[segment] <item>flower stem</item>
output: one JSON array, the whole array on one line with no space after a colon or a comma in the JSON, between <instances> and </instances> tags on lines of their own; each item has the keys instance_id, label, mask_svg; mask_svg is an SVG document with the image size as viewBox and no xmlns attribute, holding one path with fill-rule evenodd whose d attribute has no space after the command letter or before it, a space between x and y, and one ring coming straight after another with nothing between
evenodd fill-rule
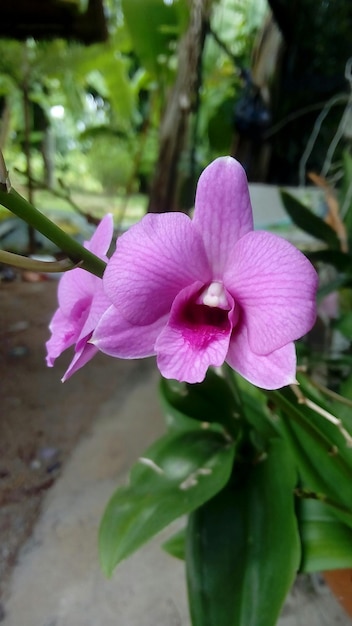
<instances>
[{"instance_id":1,"label":"flower stem","mask_svg":"<svg viewBox=\"0 0 352 626\"><path fill-rule=\"evenodd\" d=\"M101 278L105 269L106 263L82 246L33 206L24 198L12 188L7 191L3 183L0 187L0 203L9 210L45 236L54 243L67 255L74 265L80 264L80 267L93 274Z\"/></svg>"},{"instance_id":2,"label":"flower stem","mask_svg":"<svg viewBox=\"0 0 352 626\"><path fill-rule=\"evenodd\" d=\"M22 256L2 250L0 250L0 263L6 264L18 268L36 272L49 273L60 273L71 270L81 265L74 265L70 259L64 259L57 261L42 261Z\"/></svg>"}]
</instances>

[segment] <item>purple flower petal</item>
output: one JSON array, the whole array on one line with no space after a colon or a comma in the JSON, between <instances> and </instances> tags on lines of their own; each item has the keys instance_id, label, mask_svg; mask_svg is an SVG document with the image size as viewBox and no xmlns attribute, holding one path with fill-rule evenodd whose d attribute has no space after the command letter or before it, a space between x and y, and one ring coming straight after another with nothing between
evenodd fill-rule
<instances>
[{"instance_id":1,"label":"purple flower petal","mask_svg":"<svg viewBox=\"0 0 352 626\"><path fill-rule=\"evenodd\" d=\"M92 297L102 283L101 279L80 268L77 268L64 274L60 281L58 289L58 297L61 309L65 315L80 318L82 309L89 307ZM110 246L113 233L113 220L112 215L107 214L98 225L90 241L85 242L85 247L104 261L107 261L106 254Z\"/></svg>"},{"instance_id":2,"label":"purple flower petal","mask_svg":"<svg viewBox=\"0 0 352 626\"><path fill-rule=\"evenodd\" d=\"M92 334L97 325L104 314L111 306L111 302L106 295L103 289L103 283L100 279L95 292L90 306L87 318L82 328L77 341L88 336Z\"/></svg>"},{"instance_id":3,"label":"purple flower petal","mask_svg":"<svg viewBox=\"0 0 352 626\"><path fill-rule=\"evenodd\" d=\"M72 346L76 342L78 335L78 331L76 325L73 323L63 315L59 308L55 313L50 323L49 328L52 334L50 338L46 343L46 348L47 352L46 361L48 367L53 367L55 360L61 355L63 351Z\"/></svg>"},{"instance_id":4,"label":"purple flower petal","mask_svg":"<svg viewBox=\"0 0 352 626\"><path fill-rule=\"evenodd\" d=\"M60 280L58 290L59 308L54 315L50 324L51 336L46 345L47 349L47 366L52 366L56 358L65 350L76 343L76 350L75 355L63 379L66 380L89 360L97 352L97 348L91 345L87 346L87 342L90 337L95 326L104 312L111 304L103 290L103 280L79 268L77 268L66 273ZM107 215L98 226L90 242L86 242L85 247L105 260L105 255L110 245L113 229L112 215Z\"/></svg>"},{"instance_id":5,"label":"purple flower petal","mask_svg":"<svg viewBox=\"0 0 352 626\"><path fill-rule=\"evenodd\" d=\"M312 328L316 317L316 303L317 275L313 267L303 254L287 241L269 232L250 232L238 242L233 251L231 265L224 274L224 283L236 302L240 304L244 322L248 330L248 340L252 351L259 355L268 354L303 336Z\"/></svg>"},{"instance_id":6,"label":"purple flower petal","mask_svg":"<svg viewBox=\"0 0 352 626\"><path fill-rule=\"evenodd\" d=\"M157 362L160 372L164 377L192 383L201 382L204 378L208 367L212 365L219 366L224 363L228 349L232 326L233 310L233 301L230 297L229 310L199 304L199 292L202 287L201 283L196 283L182 290L174 301L168 323L157 339L155 346L157 353Z\"/></svg>"},{"instance_id":7,"label":"purple flower petal","mask_svg":"<svg viewBox=\"0 0 352 626\"><path fill-rule=\"evenodd\" d=\"M169 312L174 298L182 289L196 280L201 280L204 284L211 279L211 273L201 237L193 226L191 221L186 215L179 213L148 214L117 241L116 251L110 260L104 275L105 290L112 302L129 322L139 325L149 325Z\"/></svg>"},{"instance_id":8,"label":"purple flower petal","mask_svg":"<svg viewBox=\"0 0 352 626\"><path fill-rule=\"evenodd\" d=\"M91 252L103 259L106 260L106 255L109 249L113 235L113 218L111 214L107 214L101 221L96 229L94 233L89 241L85 243L85 247Z\"/></svg>"},{"instance_id":9,"label":"purple flower petal","mask_svg":"<svg viewBox=\"0 0 352 626\"><path fill-rule=\"evenodd\" d=\"M296 359L294 343L292 342L281 348L265 356L261 356L253 352L248 341L247 330L243 323L235 328L231 339L228 353L226 359L227 363L247 380L253 384L264 389L277 389L296 382Z\"/></svg>"},{"instance_id":10,"label":"purple flower petal","mask_svg":"<svg viewBox=\"0 0 352 626\"><path fill-rule=\"evenodd\" d=\"M155 347L155 341L165 325L167 321L167 316L159 319L153 323L147 326L136 326L128 322L118 311L114 306L111 306L102 317L92 336L91 341L99 350L111 356L121 358L140 358L152 356L156 354Z\"/></svg>"},{"instance_id":11,"label":"purple flower petal","mask_svg":"<svg viewBox=\"0 0 352 626\"><path fill-rule=\"evenodd\" d=\"M213 270L213 279L221 279L224 270L228 264L229 257L237 241L244 235L253 229L253 219L246 175L241 165L234 159L230 157L221 157L212 162L202 173L199 179L196 193L193 223L202 235L208 257Z\"/></svg>"},{"instance_id":12,"label":"purple flower petal","mask_svg":"<svg viewBox=\"0 0 352 626\"><path fill-rule=\"evenodd\" d=\"M61 380L65 382L77 371L81 368L90 360L94 357L98 350L95 346L89 343L85 342L84 346L77 350L69 366Z\"/></svg>"},{"instance_id":13,"label":"purple flower petal","mask_svg":"<svg viewBox=\"0 0 352 626\"><path fill-rule=\"evenodd\" d=\"M316 312L317 275L308 260L288 242L272 234L253 232L252 213L246 176L240 164L230 157L215 160L203 173L198 184L193 223L185 214L176 213L148 215L118 240L115 253L108 264L102 281L78 268L63 277L59 287L59 310L53 319L51 327L53 335L48 344L48 364L52 365L56 357L67 347L76 343L75 355L64 377L68 378L91 358L98 349L119 358L137 358L157 354L158 367L164 376L193 383L202 381L209 366L219 366L225 361L251 382L264 388L273 389L295 382L296 359L293 341L308 332L314 323ZM105 260L112 233L112 218L107 215L86 247Z\"/></svg>"},{"instance_id":14,"label":"purple flower petal","mask_svg":"<svg viewBox=\"0 0 352 626\"><path fill-rule=\"evenodd\" d=\"M60 308L65 316L75 318L79 320L83 310L88 308L96 287L102 280L80 268L76 268L65 273L60 280L58 287L58 297Z\"/></svg>"}]
</instances>

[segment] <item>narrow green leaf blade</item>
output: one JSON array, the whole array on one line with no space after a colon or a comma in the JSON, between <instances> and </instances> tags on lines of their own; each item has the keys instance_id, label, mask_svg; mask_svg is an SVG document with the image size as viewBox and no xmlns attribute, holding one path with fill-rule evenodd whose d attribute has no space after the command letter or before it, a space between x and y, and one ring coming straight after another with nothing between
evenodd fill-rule
<instances>
[{"instance_id":1,"label":"narrow green leaf blade","mask_svg":"<svg viewBox=\"0 0 352 626\"><path fill-rule=\"evenodd\" d=\"M352 465L352 450L337 427L315 411L303 405L298 405L295 396L288 388L270 394L282 410L282 420L281 425L297 464L297 468L304 487L309 491L319 494L319 498L326 501L333 506L336 514L340 519L350 526L352 525L352 491L351 487ZM305 386L302 378L302 388L309 396L309 387ZM320 402L321 408L325 408L324 403Z\"/></svg>"},{"instance_id":2,"label":"narrow green leaf blade","mask_svg":"<svg viewBox=\"0 0 352 626\"><path fill-rule=\"evenodd\" d=\"M182 528L165 542L162 545L162 547L167 553L176 558L183 560L185 559L185 541L186 529Z\"/></svg>"},{"instance_id":3,"label":"narrow green leaf blade","mask_svg":"<svg viewBox=\"0 0 352 626\"><path fill-rule=\"evenodd\" d=\"M331 265L340 272L351 273L352 265L352 257L347 253L338 250L324 249L319 250L307 251L306 255L313 263L318 262L322 262Z\"/></svg>"},{"instance_id":4,"label":"narrow green leaf blade","mask_svg":"<svg viewBox=\"0 0 352 626\"><path fill-rule=\"evenodd\" d=\"M201 422L216 423L220 424L233 433L240 427L239 418L241 407L235 403L235 399L227 381L210 368L204 381L199 384L190 384L162 378L160 384L161 401L166 413L168 426L172 428L183 423L182 417L192 420L188 424L192 424L193 419Z\"/></svg>"},{"instance_id":5,"label":"narrow green leaf blade","mask_svg":"<svg viewBox=\"0 0 352 626\"><path fill-rule=\"evenodd\" d=\"M352 567L352 529L342 523L333 515L328 507L321 501L305 499L299 502L298 511L299 531L300 531L302 546L302 559L300 569L304 572L313 572Z\"/></svg>"},{"instance_id":6,"label":"narrow green leaf blade","mask_svg":"<svg viewBox=\"0 0 352 626\"><path fill-rule=\"evenodd\" d=\"M350 240L352 231L352 197L351 192L352 170L352 157L346 149L343 155L343 176L341 194L340 202L340 206L345 208L345 214L344 219L348 234Z\"/></svg>"},{"instance_id":7,"label":"narrow green leaf blade","mask_svg":"<svg viewBox=\"0 0 352 626\"><path fill-rule=\"evenodd\" d=\"M189 600L193 626L275 626L283 603L294 580L300 559L300 547L295 514L293 492L296 478L288 450L284 442L277 439L271 442L266 459L253 465L235 466L234 479L210 501L190 515L186 541L186 556Z\"/></svg>"},{"instance_id":8,"label":"narrow green leaf blade","mask_svg":"<svg viewBox=\"0 0 352 626\"><path fill-rule=\"evenodd\" d=\"M117 490L108 504L101 523L99 541L101 564L104 572L109 576L117 564L132 553L175 519L193 510L215 495L226 484L231 472L235 449L221 434L211 431L204 431L200 429L174 433L165 436L153 445L132 469L130 485Z\"/></svg>"},{"instance_id":9,"label":"narrow green leaf blade","mask_svg":"<svg viewBox=\"0 0 352 626\"><path fill-rule=\"evenodd\" d=\"M316 238L321 240L328 244L331 248L338 249L340 248L339 240L334 230L319 217L302 204L299 200L289 193L281 189L281 198L286 211L294 223L305 232Z\"/></svg>"}]
</instances>

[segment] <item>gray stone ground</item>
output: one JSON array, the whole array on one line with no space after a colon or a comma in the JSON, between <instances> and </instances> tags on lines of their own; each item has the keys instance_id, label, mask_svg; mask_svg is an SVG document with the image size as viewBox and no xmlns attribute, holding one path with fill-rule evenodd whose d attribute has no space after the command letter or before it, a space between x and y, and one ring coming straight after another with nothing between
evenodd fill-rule
<instances>
[{"instance_id":1,"label":"gray stone ground","mask_svg":"<svg viewBox=\"0 0 352 626\"><path fill-rule=\"evenodd\" d=\"M122 403L116 392L111 394L101 408L90 434L83 438L72 454L60 477L45 498L42 512L31 537L21 550L12 578L6 603L6 615L2 622L6 626L190 626L186 598L183 563L166 555L159 547L170 531L156 538L119 567L111 580L106 580L100 570L97 549L97 531L104 507L116 486L125 482L129 467L164 428L156 391L157 373L152 363L150 368L131 390ZM299 579L285 606L279 626L347 626L352 623L325 587L306 577ZM267 211L256 213L258 227L286 219L279 207L277 191L266 197ZM257 197L261 204L266 191L259 186L252 189L254 204Z\"/></svg>"}]
</instances>

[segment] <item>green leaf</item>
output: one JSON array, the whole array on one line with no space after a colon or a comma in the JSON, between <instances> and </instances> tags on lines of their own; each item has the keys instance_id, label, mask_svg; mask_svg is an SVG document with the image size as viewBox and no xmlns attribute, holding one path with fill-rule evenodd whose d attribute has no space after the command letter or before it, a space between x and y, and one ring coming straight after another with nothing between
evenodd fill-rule
<instances>
[{"instance_id":1,"label":"green leaf","mask_svg":"<svg viewBox=\"0 0 352 626\"><path fill-rule=\"evenodd\" d=\"M340 248L339 240L334 230L326 223L322 219L316 215L296 198L284 190L281 190L281 198L286 211L292 220L297 226L310 235L327 243L331 248L338 249Z\"/></svg>"},{"instance_id":2,"label":"green leaf","mask_svg":"<svg viewBox=\"0 0 352 626\"><path fill-rule=\"evenodd\" d=\"M242 409L246 420L252 427L257 436L266 441L280 434L280 431L273 420L267 405L268 403L266 394L260 389L256 387L234 372L233 372L240 394Z\"/></svg>"},{"instance_id":3,"label":"green leaf","mask_svg":"<svg viewBox=\"0 0 352 626\"><path fill-rule=\"evenodd\" d=\"M351 405L345 404L337 399L332 402L332 409L336 416L341 419L349 432L352 433L352 409ZM352 374L350 373L348 377L342 382L340 386L339 393L342 397L344 399L351 402L352 400ZM352 360L349 364L350 367L352 367Z\"/></svg>"},{"instance_id":4,"label":"green leaf","mask_svg":"<svg viewBox=\"0 0 352 626\"><path fill-rule=\"evenodd\" d=\"M322 262L331 265L337 269L338 271L351 273L352 263L352 257L348 254L338 250L322 249L323 250L306 251L305 254L313 263L318 262Z\"/></svg>"},{"instance_id":5,"label":"green leaf","mask_svg":"<svg viewBox=\"0 0 352 626\"><path fill-rule=\"evenodd\" d=\"M352 449L348 446L344 437L338 428L317 412L301 404L299 406L293 393L287 389L283 389L277 392L271 392L270 395L281 409L282 420L281 425L296 461L299 474L303 483L303 487L317 494L319 498L332 506L335 513L339 518L352 527L352 491L351 487L352 467ZM330 407L328 403L318 402L322 409L328 411ZM307 388L302 390L307 393Z\"/></svg>"},{"instance_id":6,"label":"green leaf","mask_svg":"<svg viewBox=\"0 0 352 626\"><path fill-rule=\"evenodd\" d=\"M162 545L162 547L167 553L176 558L183 560L185 559L185 539L186 529L182 528L165 542Z\"/></svg>"},{"instance_id":7,"label":"green leaf","mask_svg":"<svg viewBox=\"0 0 352 626\"><path fill-rule=\"evenodd\" d=\"M205 423L217 423L223 425L231 433L237 435L240 427L239 420L241 410L239 404L235 402L234 396L226 379L209 369L204 381L199 384L189 384L171 380L161 379L160 388L161 399L167 418L167 422L170 427L177 427L177 423L183 423L182 416Z\"/></svg>"},{"instance_id":8,"label":"green leaf","mask_svg":"<svg viewBox=\"0 0 352 626\"><path fill-rule=\"evenodd\" d=\"M296 477L289 451L283 441L276 439L271 442L266 458L255 464L235 465L233 478L224 489L211 500L190 515L186 541L186 557L189 601L193 626L275 626L287 594L294 580L300 559L300 547L295 514L293 493Z\"/></svg>"},{"instance_id":9,"label":"green leaf","mask_svg":"<svg viewBox=\"0 0 352 626\"><path fill-rule=\"evenodd\" d=\"M154 76L158 76L163 68L160 61L167 58L171 53L169 42L182 32L185 26L185 14L187 14L186 4L184 0L175 2L169 5L159 0L122 0L122 5L125 21L129 30L135 52L139 58L142 65Z\"/></svg>"},{"instance_id":10,"label":"green leaf","mask_svg":"<svg viewBox=\"0 0 352 626\"><path fill-rule=\"evenodd\" d=\"M233 120L234 102L233 93L231 96L221 101L215 109L213 114L208 123L208 136L211 149L221 154L222 153L226 154L228 147L228 141L233 129Z\"/></svg>"},{"instance_id":11,"label":"green leaf","mask_svg":"<svg viewBox=\"0 0 352 626\"><path fill-rule=\"evenodd\" d=\"M117 564L132 553L175 519L193 510L215 495L226 484L231 472L235 449L220 433L198 429L169 434L163 437L152 446L132 469L129 486L120 488L115 493L108 504L101 523L99 540L101 564L104 572L109 576Z\"/></svg>"},{"instance_id":12,"label":"green leaf","mask_svg":"<svg viewBox=\"0 0 352 626\"><path fill-rule=\"evenodd\" d=\"M352 157L346 149L343 155L343 168L342 193L342 197L340 202L340 206L343 207L346 202L347 206L345 208L346 211L344 219L346 226L348 234L348 239L351 240L352 236L352 200L351 191L350 187L352 179Z\"/></svg>"},{"instance_id":13,"label":"green leaf","mask_svg":"<svg viewBox=\"0 0 352 626\"><path fill-rule=\"evenodd\" d=\"M112 40L103 47L96 47L95 60L95 66L100 70L89 71L87 78L88 84L95 88L104 98L108 98L117 117L118 122L128 128L131 121L135 103L131 82L129 75L129 61L120 54ZM87 59L87 70L89 70L89 63ZM100 78L98 83L97 75Z\"/></svg>"},{"instance_id":14,"label":"green leaf","mask_svg":"<svg viewBox=\"0 0 352 626\"><path fill-rule=\"evenodd\" d=\"M316 500L304 499L299 502L298 511L298 518L302 547L302 558L300 570L304 572L312 572L352 567L352 529L339 521L325 504Z\"/></svg>"}]
</instances>

